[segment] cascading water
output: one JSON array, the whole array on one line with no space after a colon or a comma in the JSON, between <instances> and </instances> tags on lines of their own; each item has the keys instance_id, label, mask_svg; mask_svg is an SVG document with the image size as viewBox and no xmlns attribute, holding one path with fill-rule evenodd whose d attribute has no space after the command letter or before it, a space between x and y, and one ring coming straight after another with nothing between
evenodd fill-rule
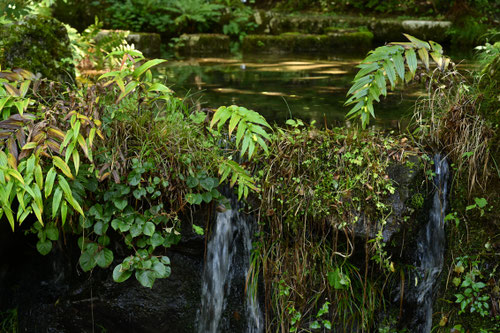
<instances>
[{"instance_id":1,"label":"cascading water","mask_svg":"<svg viewBox=\"0 0 500 333\"><path fill-rule=\"evenodd\" d=\"M435 290L436 281L442 270L444 255L445 243L444 220L446 214L449 172L447 160L438 154L434 157L435 169L434 183L435 189L432 201L428 222L417 240L417 255L415 264L416 268L414 279L415 286L412 286L409 297L413 299L412 301L415 308L410 324L412 331L423 333L427 333L431 331L432 325L432 309L433 297Z\"/></svg>"},{"instance_id":2,"label":"cascading water","mask_svg":"<svg viewBox=\"0 0 500 333\"><path fill-rule=\"evenodd\" d=\"M229 209L224 212L218 213L212 237L208 244L205 270L203 276L201 309L199 313L198 333L215 333L229 330L229 320L223 315L227 305L227 300L232 289L231 285L238 276L240 282L244 282L244 278L250 263L250 255L252 247L250 220L242 216L235 210ZM257 333L262 332L263 323L258 301L247 295L244 307L246 326L241 330L249 333ZM244 284L240 283L237 287L240 292L244 288ZM240 318L239 314L233 317Z\"/></svg>"}]
</instances>

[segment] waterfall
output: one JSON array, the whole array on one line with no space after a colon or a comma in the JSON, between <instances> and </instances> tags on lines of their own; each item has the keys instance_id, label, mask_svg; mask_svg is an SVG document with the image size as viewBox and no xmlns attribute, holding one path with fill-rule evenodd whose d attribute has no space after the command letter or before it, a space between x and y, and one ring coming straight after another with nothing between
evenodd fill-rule
<instances>
[{"instance_id":1,"label":"waterfall","mask_svg":"<svg viewBox=\"0 0 500 333\"><path fill-rule=\"evenodd\" d=\"M416 273L412 282L415 286L411 292L415 309L410 325L413 327L415 332L427 333L431 331L432 325L432 310L433 296L435 292L436 281L442 271L444 256L445 242L444 221L447 205L446 201L448 190L448 182L449 172L447 160L438 153L434 158L435 170L434 183L435 189L431 205L428 222L425 227L421 232L417 241L417 248Z\"/></svg>"},{"instance_id":2,"label":"waterfall","mask_svg":"<svg viewBox=\"0 0 500 333\"><path fill-rule=\"evenodd\" d=\"M249 268L252 245L251 219L246 218L235 209L229 209L224 212L218 213L212 237L208 244L206 262L202 284L201 309L198 316L198 333L213 333L230 331L231 321L236 316L241 323L239 331L249 333L259 333L263 331L263 322L259 305L257 300L249 296L242 300L245 280L245 275ZM239 314L232 317L228 314L234 309L226 309L231 291L235 289L240 295L239 303L243 308L244 318L241 319ZM232 284L236 284L234 289ZM231 331L235 332L233 327Z\"/></svg>"}]
</instances>

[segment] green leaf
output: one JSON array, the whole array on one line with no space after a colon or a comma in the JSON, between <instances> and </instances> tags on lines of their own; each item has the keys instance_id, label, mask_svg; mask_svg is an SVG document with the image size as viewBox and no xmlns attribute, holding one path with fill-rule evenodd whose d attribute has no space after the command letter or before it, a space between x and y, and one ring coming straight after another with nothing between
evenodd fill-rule
<instances>
[{"instance_id":1,"label":"green leaf","mask_svg":"<svg viewBox=\"0 0 500 333\"><path fill-rule=\"evenodd\" d=\"M156 277L159 278L164 278L167 271L166 272L166 267L163 263L159 262L157 262L153 265L152 270L156 273Z\"/></svg>"},{"instance_id":2,"label":"green leaf","mask_svg":"<svg viewBox=\"0 0 500 333\"><path fill-rule=\"evenodd\" d=\"M202 188L208 191L210 191L218 185L218 180L214 178L210 177L208 177L200 180L200 184Z\"/></svg>"},{"instance_id":3,"label":"green leaf","mask_svg":"<svg viewBox=\"0 0 500 333\"><path fill-rule=\"evenodd\" d=\"M417 67L417 59L416 54L414 49L409 49L405 51L405 53L406 61L410 71L413 74L415 74Z\"/></svg>"},{"instance_id":4,"label":"green leaf","mask_svg":"<svg viewBox=\"0 0 500 333\"><path fill-rule=\"evenodd\" d=\"M72 179L74 178L68 165L58 156L53 156L53 161L54 165L62 171L68 178Z\"/></svg>"},{"instance_id":5,"label":"green leaf","mask_svg":"<svg viewBox=\"0 0 500 333\"><path fill-rule=\"evenodd\" d=\"M424 48L420 48L418 51L418 54L420 58L424 64L427 70L429 70L429 55L428 51Z\"/></svg>"},{"instance_id":6,"label":"green leaf","mask_svg":"<svg viewBox=\"0 0 500 333\"><path fill-rule=\"evenodd\" d=\"M52 216L53 220L57 215L57 212L59 208L61 201L63 193L60 187L57 187L54 193L54 195L52 201Z\"/></svg>"},{"instance_id":7,"label":"green leaf","mask_svg":"<svg viewBox=\"0 0 500 333\"><path fill-rule=\"evenodd\" d=\"M54 241L58 240L59 236L59 232L57 228L53 224L49 226L48 225L45 231L48 239Z\"/></svg>"},{"instance_id":8,"label":"green leaf","mask_svg":"<svg viewBox=\"0 0 500 333\"><path fill-rule=\"evenodd\" d=\"M194 203L198 205L202 203L203 199L202 195L198 193L194 195Z\"/></svg>"},{"instance_id":9,"label":"green leaf","mask_svg":"<svg viewBox=\"0 0 500 333\"><path fill-rule=\"evenodd\" d=\"M108 246L110 243L110 238L107 236L100 236L98 239L98 243L103 246Z\"/></svg>"},{"instance_id":10,"label":"green leaf","mask_svg":"<svg viewBox=\"0 0 500 333\"><path fill-rule=\"evenodd\" d=\"M148 61L139 67L134 70L133 75L136 79L137 78L149 69L155 66L164 62L166 62L166 60L162 59L154 59L149 61Z\"/></svg>"},{"instance_id":11,"label":"green leaf","mask_svg":"<svg viewBox=\"0 0 500 333\"><path fill-rule=\"evenodd\" d=\"M116 282L123 282L127 280L132 274L133 273L129 270L124 270L122 264L120 264L116 266L113 271L113 280Z\"/></svg>"},{"instance_id":12,"label":"green leaf","mask_svg":"<svg viewBox=\"0 0 500 333\"><path fill-rule=\"evenodd\" d=\"M163 244L165 240L164 237L162 237L160 233L156 232L155 232L151 238L151 244L153 247L157 247Z\"/></svg>"},{"instance_id":13,"label":"green leaf","mask_svg":"<svg viewBox=\"0 0 500 333\"><path fill-rule=\"evenodd\" d=\"M312 323L311 321L309 328L312 329L320 329L321 327L321 326L318 321L313 321Z\"/></svg>"},{"instance_id":14,"label":"green leaf","mask_svg":"<svg viewBox=\"0 0 500 333\"><path fill-rule=\"evenodd\" d=\"M143 230L143 234L147 236L151 236L153 235L155 231L155 227L154 223L150 222L147 222L144 226Z\"/></svg>"},{"instance_id":15,"label":"green leaf","mask_svg":"<svg viewBox=\"0 0 500 333\"><path fill-rule=\"evenodd\" d=\"M166 86L160 83L156 82L149 87L147 91L149 92L153 91L167 93L172 93L172 90ZM196 115L198 122L195 121L195 123L202 123L205 118L206 118L206 114L203 112L197 112ZM200 120L201 118L201 122Z\"/></svg>"},{"instance_id":16,"label":"green leaf","mask_svg":"<svg viewBox=\"0 0 500 333\"><path fill-rule=\"evenodd\" d=\"M231 117L229 124L229 126L228 133L230 137L233 131L236 127L238 123L241 119L242 117L238 113L234 113ZM244 126L244 124L240 124L240 126Z\"/></svg>"},{"instance_id":17,"label":"green leaf","mask_svg":"<svg viewBox=\"0 0 500 333\"><path fill-rule=\"evenodd\" d=\"M102 75L98 78L98 81L105 78L110 77L114 77L118 76L121 72L122 71L111 71L113 72L108 72Z\"/></svg>"},{"instance_id":18,"label":"green leaf","mask_svg":"<svg viewBox=\"0 0 500 333\"><path fill-rule=\"evenodd\" d=\"M350 88L347 94L348 95L353 93L362 88L366 85L370 83L373 79L373 75L370 75L363 77L355 81L354 80L354 85Z\"/></svg>"},{"instance_id":19,"label":"green leaf","mask_svg":"<svg viewBox=\"0 0 500 333\"><path fill-rule=\"evenodd\" d=\"M191 176L189 176L186 181L187 186L190 188L194 188L198 186L199 182L198 178Z\"/></svg>"},{"instance_id":20,"label":"green leaf","mask_svg":"<svg viewBox=\"0 0 500 333\"><path fill-rule=\"evenodd\" d=\"M136 223L132 225L130 229L130 234L133 238L137 237L141 235L143 230L142 225Z\"/></svg>"},{"instance_id":21,"label":"green leaf","mask_svg":"<svg viewBox=\"0 0 500 333\"><path fill-rule=\"evenodd\" d=\"M112 251L106 248L105 248L95 254L95 259L98 266L102 268L105 268L109 266L112 262L114 257Z\"/></svg>"},{"instance_id":22,"label":"green leaf","mask_svg":"<svg viewBox=\"0 0 500 333\"><path fill-rule=\"evenodd\" d=\"M204 235L204 228L201 227L194 224L192 226L195 233L199 235Z\"/></svg>"},{"instance_id":23,"label":"green leaf","mask_svg":"<svg viewBox=\"0 0 500 333\"><path fill-rule=\"evenodd\" d=\"M380 68L379 64L376 62L372 62L374 63L364 64L358 65L359 69L360 67L361 69L356 75L354 79L355 80Z\"/></svg>"},{"instance_id":24,"label":"green leaf","mask_svg":"<svg viewBox=\"0 0 500 333\"><path fill-rule=\"evenodd\" d=\"M95 267L97 263L95 259L95 252L90 250L83 251L79 259L79 263L82 269L86 272L90 271L91 270Z\"/></svg>"},{"instance_id":25,"label":"green leaf","mask_svg":"<svg viewBox=\"0 0 500 333\"><path fill-rule=\"evenodd\" d=\"M77 175L79 171L80 161L80 156L77 150L74 150L72 154L73 161L75 169L75 174Z\"/></svg>"},{"instance_id":26,"label":"green leaf","mask_svg":"<svg viewBox=\"0 0 500 333\"><path fill-rule=\"evenodd\" d=\"M210 128L212 128L217 122L219 127L223 125L231 115L231 111L226 107L222 106L218 108L213 117L210 124Z\"/></svg>"},{"instance_id":27,"label":"green leaf","mask_svg":"<svg viewBox=\"0 0 500 333\"><path fill-rule=\"evenodd\" d=\"M412 42L417 48L422 49L430 49L430 47L428 43L421 40L408 34L403 34L406 38Z\"/></svg>"},{"instance_id":28,"label":"green leaf","mask_svg":"<svg viewBox=\"0 0 500 333\"><path fill-rule=\"evenodd\" d=\"M121 211L123 211L128 204L128 200L125 198L117 198L119 199L114 199L112 200L115 207Z\"/></svg>"},{"instance_id":29,"label":"green leaf","mask_svg":"<svg viewBox=\"0 0 500 333\"><path fill-rule=\"evenodd\" d=\"M140 83L136 81L130 81L125 88L125 91L120 94L116 102L117 103L118 103L126 96L134 90Z\"/></svg>"},{"instance_id":30,"label":"green leaf","mask_svg":"<svg viewBox=\"0 0 500 333\"><path fill-rule=\"evenodd\" d=\"M401 79L402 80L404 80L405 76L405 71L404 60L401 54L399 53L395 55L394 55L393 59L395 66L396 72Z\"/></svg>"},{"instance_id":31,"label":"green leaf","mask_svg":"<svg viewBox=\"0 0 500 333\"><path fill-rule=\"evenodd\" d=\"M42 216L42 212L38 205L34 202L32 202L31 206L33 210L33 211L39 222L42 226L44 225Z\"/></svg>"},{"instance_id":32,"label":"green leaf","mask_svg":"<svg viewBox=\"0 0 500 333\"><path fill-rule=\"evenodd\" d=\"M46 176L44 192L45 192L45 198L48 198L52 192L53 187L56 175L56 170L53 168L55 167L51 167Z\"/></svg>"},{"instance_id":33,"label":"green leaf","mask_svg":"<svg viewBox=\"0 0 500 333\"><path fill-rule=\"evenodd\" d=\"M152 288L153 285L156 278L156 274L154 271L150 270L138 270L135 272L135 276L142 286L150 288Z\"/></svg>"},{"instance_id":34,"label":"green leaf","mask_svg":"<svg viewBox=\"0 0 500 333\"><path fill-rule=\"evenodd\" d=\"M101 222L103 221L99 221L94 224L94 231L96 234L101 236L105 234L109 226L109 224L107 223Z\"/></svg>"},{"instance_id":35,"label":"green leaf","mask_svg":"<svg viewBox=\"0 0 500 333\"><path fill-rule=\"evenodd\" d=\"M63 190L65 197L66 201L78 212L83 216L84 216L84 212L79 204L74 198L72 194L72 192L68 183L64 177L60 175L58 175L58 180L60 188Z\"/></svg>"},{"instance_id":36,"label":"green leaf","mask_svg":"<svg viewBox=\"0 0 500 333\"><path fill-rule=\"evenodd\" d=\"M202 200L206 203L210 203L208 202L212 201L212 196L210 192L204 192L202 195Z\"/></svg>"},{"instance_id":37,"label":"green leaf","mask_svg":"<svg viewBox=\"0 0 500 333\"><path fill-rule=\"evenodd\" d=\"M52 247L52 243L50 240L46 239L45 241L39 240L36 245L38 252L43 255L47 255L51 251Z\"/></svg>"},{"instance_id":38,"label":"green leaf","mask_svg":"<svg viewBox=\"0 0 500 333\"><path fill-rule=\"evenodd\" d=\"M391 88L393 89L395 85L396 81L396 75L393 63L390 61L386 60L383 65L386 75L390 82Z\"/></svg>"},{"instance_id":39,"label":"green leaf","mask_svg":"<svg viewBox=\"0 0 500 333\"><path fill-rule=\"evenodd\" d=\"M484 208L487 204L487 200L484 198L474 198L474 200L476 204L479 208Z\"/></svg>"},{"instance_id":40,"label":"green leaf","mask_svg":"<svg viewBox=\"0 0 500 333\"><path fill-rule=\"evenodd\" d=\"M67 215L67 205L66 201L62 201L61 209L61 213L62 225L64 226L66 221Z\"/></svg>"},{"instance_id":41,"label":"green leaf","mask_svg":"<svg viewBox=\"0 0 500 333\"><path fill-rule=\"evenodd\" d=\"M43 189L43 185L44 183L42 170L40 164L37 164L35 168L35 177L37 185L40 190Z\"/></svg>"}]
</instances>

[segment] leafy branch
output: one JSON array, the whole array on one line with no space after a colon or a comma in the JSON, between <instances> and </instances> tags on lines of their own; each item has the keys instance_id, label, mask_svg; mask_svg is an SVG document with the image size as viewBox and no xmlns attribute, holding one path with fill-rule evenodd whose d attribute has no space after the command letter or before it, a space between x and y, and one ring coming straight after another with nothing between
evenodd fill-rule
<instances>
[{"instance_id":1,"label":"leafy branch","mask_svg":"<svg viewBox=\"0 0 500 333\"><path fill-rule=\"evenodd\" d=\"M210 129L216 124L219 133L226 122L229 120L228 134L231 135L236 128L236 147L241 150L239 151L242 158L246 152L249 160L251 159L258 144L268 154L268 147L264 139L269 140L271 139L270 135L266 132L265 127L271 129L271 126L267 122L264 117L255 111L234 105L228 106L220 106L215 113L210 124Z\"/></svg>"},{"instance_id":2,"label":"leafy branch","mask_svg":"<svg viewBox=\"0 0 500 333\"><path fill-rule=\"evenodd\" d=\"M353 84L347 94L352 96L346 101L345 105L354 105L346 115L347 119L360 118L363 129L369 124L370 116L375 118L374 105L374 101L380 102L380 95L387 96L387 80L388 80L392 91L399 82L407 83L414 79L416 75L418 67L418 57L425 67L426 72L430 70L430 57L434 61L437 69L443 72L446 71L451 61L449 57L444 56L441 45L433 41L425 42L407 34L403 34L410 42L395 42L375 49L358 65L359 71L353 80Z\"/></svg>"},{"instance_id":3,"label":"leafy branch","mask_svg":"<svg viewBox=\"0 0 500 333\"><path fill-rule=\"evenodd\" d=\"M271 140L270 134L266 132L265 127L272 129L263 116L254 111L234 105L230 106L221 106L215 113L210 124L211 130L217 123L217 132L220 134L224 125L229 119L228 132L230 137L235 130L236 132L235 145L240 151L241 158L246 154L250 161L255 152L260 146L268 155L268 147L266 140ZM255 182L247 170L233 160L227 160L223 159L219 168L219 173L221 176L221 183L228 179L231 173L230 184L231 187L238 183L238 198L247 197L250 189L254 191L258 191Z\"/></svg>"}]
</instances>

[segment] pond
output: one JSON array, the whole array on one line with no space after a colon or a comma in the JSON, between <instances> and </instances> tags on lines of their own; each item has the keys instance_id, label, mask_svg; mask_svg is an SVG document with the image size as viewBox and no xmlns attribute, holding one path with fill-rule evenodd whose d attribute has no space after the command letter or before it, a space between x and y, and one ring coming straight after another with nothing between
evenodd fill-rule
<instances>
[{"instance_id":1,"label":"pond","mask_svg":"<svg viewBox=\"0 0 500 333\"><path fill-rule=\"evenodd\" d=\"M216 108L222 105L230 105L234 104L247 107L261 113L271 123L283 124L289 118L299 118L309 123L314 120L319 127L344 124L344 116L349 109L344 105L346 94L357 71L357 66L365 55L287 55L260 55L224 58L194 58L169 61L160 71L165 74L168 85L180 96L185 96L198 107ZM404 126L410 120L415 100L426 93L420 85L414 84L392 92L376 106L377 118L374 123L379 127L386 128Z\"/></svg>"}]
</instances>

